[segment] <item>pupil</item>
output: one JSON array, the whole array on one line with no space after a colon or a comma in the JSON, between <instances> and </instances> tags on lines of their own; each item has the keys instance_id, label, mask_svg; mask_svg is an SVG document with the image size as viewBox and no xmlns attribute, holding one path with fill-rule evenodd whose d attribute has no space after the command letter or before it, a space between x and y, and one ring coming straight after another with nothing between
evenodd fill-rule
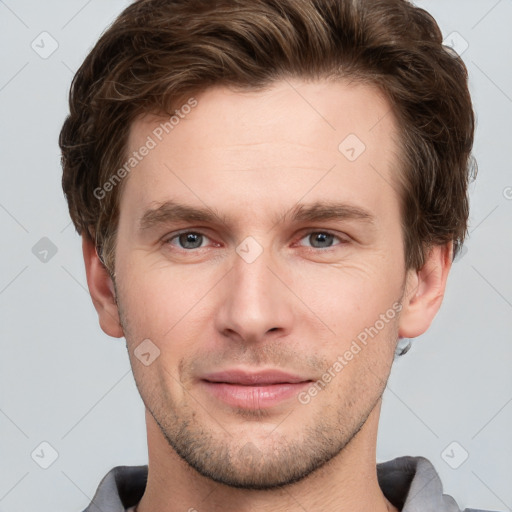
<instances>
[{"instance_id":1,"label":"pupil","mask_svg":"<svg viewBox=\"0 0 512 512\"><path fill-rule=\"evenodd\" d=\"M334 235L329 234L325 233L317 233L312 235L312 245L315 247L324 247L329 246L333 239ZM315 245L318 241L319 245Z\"/></svg>"},{"instance_id":2,"label":"pupil","mask_svg":"<svg viewBox=\"0 0 512 512\"><path fill-rule=\"evenodd\" d=\"M197 248L201 246L201 235L194 233L187 233L180 235L180 244L185 248Z\"/></svg>"}]
</instances>

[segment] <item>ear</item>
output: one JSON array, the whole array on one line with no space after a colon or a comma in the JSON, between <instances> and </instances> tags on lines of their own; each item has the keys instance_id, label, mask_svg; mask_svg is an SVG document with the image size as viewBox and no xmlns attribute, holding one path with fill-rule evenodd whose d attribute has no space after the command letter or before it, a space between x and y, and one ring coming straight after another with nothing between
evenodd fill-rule
<instances>
[{"instance_id":1,"label":"ear","mask_svg":"<svg viewBox=\"0 0 512 512\"><path fill-rule=\"evenodd\" d=\"M423 267L418 270L408 270L404 296L402 302L402 309L399 322L399 338L413 338L421 335L429 328L441 305L444 296L448 274L452 264L453 248L453 242L443 245L433 246L427 256Z\"/></svg>"},{"instance_id":2,"label":"ear","mask_svg":"<svg viewBox=\"0 0 512 512\"><path fill-rule=\"evenodd\" d=\"M106 268L98 257L94 241L85 234L82 237L82 248L86 272L88 286L93 303L99 317L100 326L107 335L118 338L124 335L120 321L118 309L116 301L114 285L110 276Z\"/></svg>"}]
</instances>

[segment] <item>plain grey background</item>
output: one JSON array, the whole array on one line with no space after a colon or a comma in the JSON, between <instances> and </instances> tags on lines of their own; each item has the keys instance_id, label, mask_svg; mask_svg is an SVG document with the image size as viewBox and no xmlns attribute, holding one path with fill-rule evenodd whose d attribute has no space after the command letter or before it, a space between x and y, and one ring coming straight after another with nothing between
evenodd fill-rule
<instances>
[{"instance_id":1,"label":"plain grey background","mask_svg":"<svg viewBox=\"0 0 512 512\"><path fill-rule=\"evenodd\" d=\"M88 505L103 475L115 465L147 464L144 408L133 380L124 341L110 338L101 331L87 290L79 237L71 226L62 192L58 135L67 111L67 94L73 74L102 31L127 4L126 0L0 0L0 69L1 153L0 224L2 231L0 287L0 512L51 511L80 511ZM396 362L385 394L378 444L379 462L403 455L422 455L431 460L442 478L445 492L452 495L460 506L512 511L512 271L512 175L511 170L512 72L512 0L429 0L416 2L434 15L448 41L462 54L470 72L470 85L477 117L475 152L480 174L471 186L470 236L463 253L453 267L442 309L426 334L414 340L411 351Z\"/></svg>"}]
</instances>

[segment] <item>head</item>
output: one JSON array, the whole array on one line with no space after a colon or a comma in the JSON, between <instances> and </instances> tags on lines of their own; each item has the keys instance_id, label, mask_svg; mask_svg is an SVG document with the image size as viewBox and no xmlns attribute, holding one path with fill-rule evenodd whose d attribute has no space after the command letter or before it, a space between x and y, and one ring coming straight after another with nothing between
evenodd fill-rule
<instances>
[{"instance_id":1,"label":"head","mask_svg":"<svg viewBox=\"0 0 512 512\"><path fill-rule=\"evenodd\" d=\"M344 451L377 408L390 370L398 337L416 337L427 329L440 306L450 265L463 243L467 228L469 179L474 120L463 61L443 46L439 28L429 14L403 0L366 1L324 0L140 0L128 7L101 37L76 74L70 93L70 114L62 127L63 186L74 225L82 236L89 287L105 333L126 338L136 382L148 411L171 447L199 473L233 486L266 488L301 479ZM302 378L301 398L251 406L228 404L212 392L206 376L235 367L244 370L279 368ZM138 346L158 356L147 366L136 357Z\"/></svg>"}]
</instances>

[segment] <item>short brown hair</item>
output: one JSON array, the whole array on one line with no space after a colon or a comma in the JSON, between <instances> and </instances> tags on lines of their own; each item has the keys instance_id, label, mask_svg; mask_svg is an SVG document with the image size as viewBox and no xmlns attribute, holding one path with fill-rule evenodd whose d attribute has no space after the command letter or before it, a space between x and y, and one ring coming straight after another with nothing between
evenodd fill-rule
<instances>
[{"instance_id":1,"label":"short brown hair","mask_svg":"<svg viewBox=\"0 0 512 512\"><path fill-rule=\"evenodd\" d=\"M293 77L308 79L345 78L375 85L384 93L393 109L400 136L400 167L398 171L406 268L422 268L427 248L453 241L455 257L466 236L468 216L468 182L476 171L471 158L474 130L474 116L467 81L467 70L461 58L442 44L442 34L434 19L425 11L404 0L138 0L125 9L101 37L75 75L70 90L70 114L64 122L59 141L62 154L63 176L62 182L71 217L78 232L94 239L107 269L113 274L119 199L123 186L116 187L100 201L94 192L108 181L124 162L130 124L143 113L168 114L188 95L197 94L214 85L223 85L243 90L263 88L282 78Z\"/></svg>"}]
</instances>

